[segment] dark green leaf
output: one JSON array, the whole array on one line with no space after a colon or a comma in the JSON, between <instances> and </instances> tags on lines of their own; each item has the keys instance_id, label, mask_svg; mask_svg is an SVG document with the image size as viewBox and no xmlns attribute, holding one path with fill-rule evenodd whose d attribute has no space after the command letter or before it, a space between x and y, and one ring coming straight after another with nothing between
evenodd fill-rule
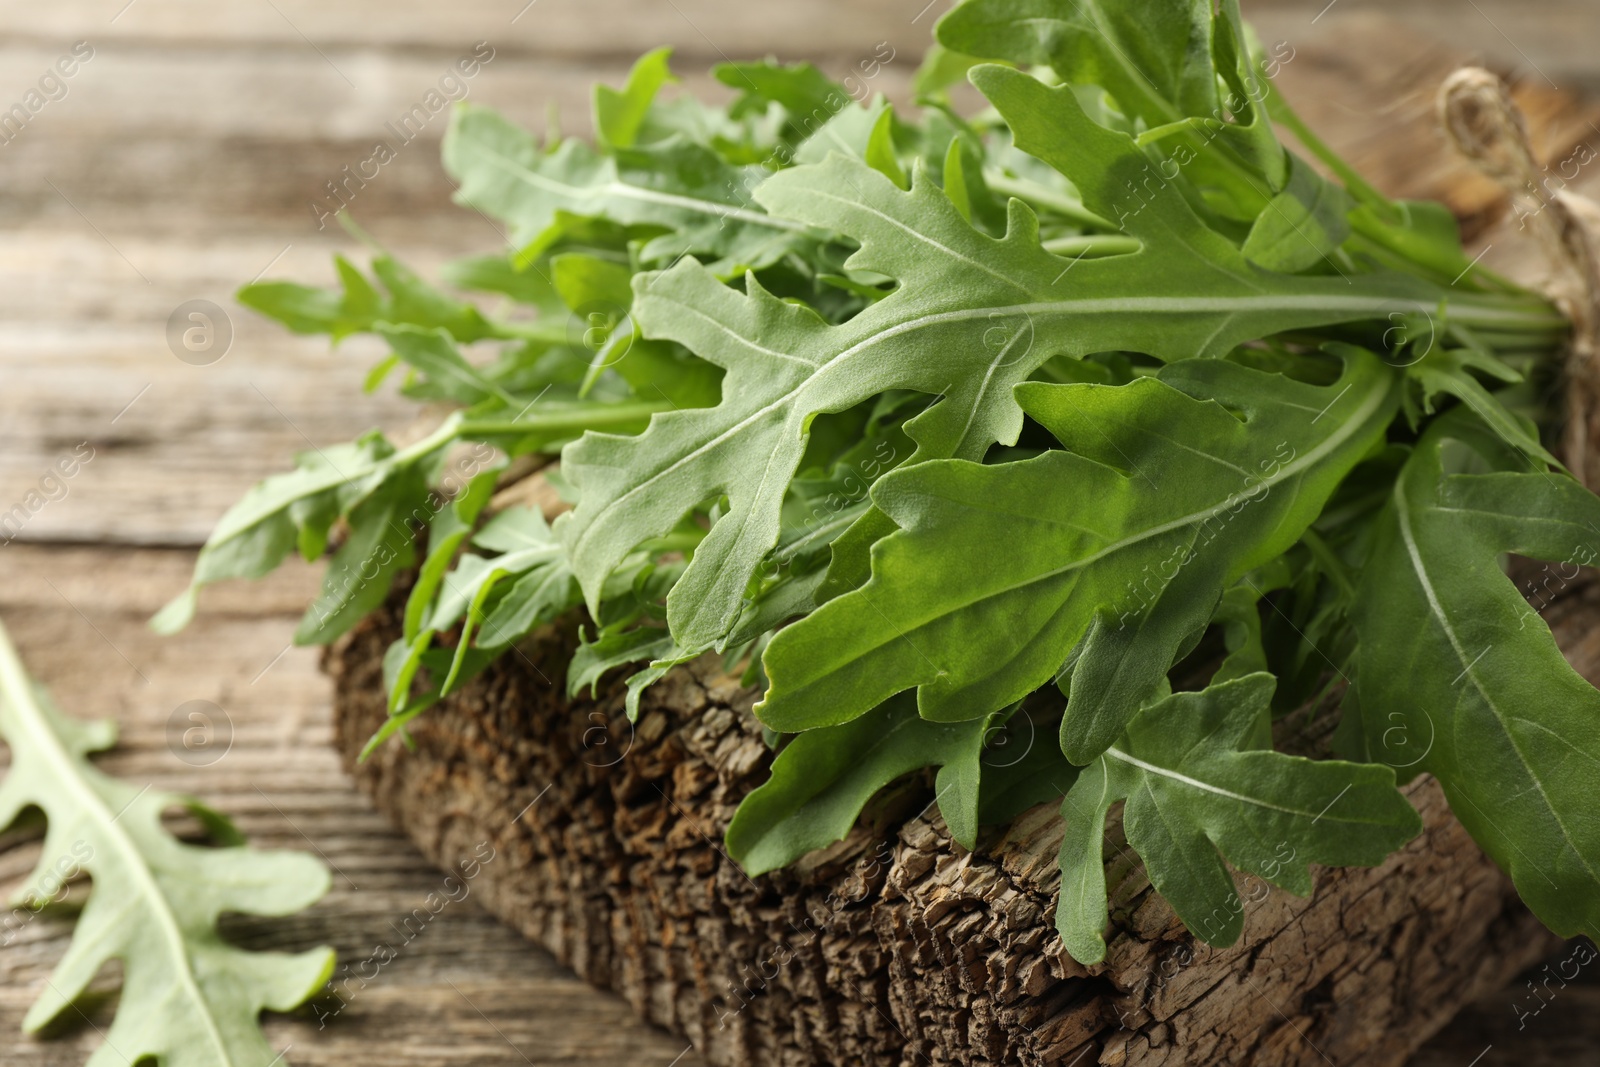
<instances>
[{"instance_id":1,"label":"dark green leaf","mask_svg":"<svg viewBox=\"0 0 1600 1067\"><path fill-rule=\"evenodd\" d=\"M1106 889L1101 841L1110 805L1126 799L1123 822L1128 842L1143 860L1152 883L1195 936L1218 947L1235 943L1242 929L1242 907L1224 857L1235 867L1304 897L1312 890L1310 863L1373 866L1422 830L1420 817L1395 787L1393 771L1387 767L1291 757L1270 751L1269 711L1273 682L1270 675L1253 674L1194 693L1178 693L1146 709L1130 722L1126 736L1083 771L1061 807L1069 830L1061 848L1062 883L1056 923L1068 951L1082 963L1099 963L1105 956Z\"/></svg>"}]
</instances>

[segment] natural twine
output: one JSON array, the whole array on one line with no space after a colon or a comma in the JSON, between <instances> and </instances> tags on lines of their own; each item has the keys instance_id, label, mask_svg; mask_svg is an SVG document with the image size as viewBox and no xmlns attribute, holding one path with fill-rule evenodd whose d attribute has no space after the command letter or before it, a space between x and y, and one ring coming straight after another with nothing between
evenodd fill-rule
<instances>
[{"instance_id":1,"label":"natural twine","mask_svg":"<svg viewBox=\"0 0 1600 1067\"><path fill-rule=\"evenodd\" d=\"M1600 204L1564 189L1550 190L1539 181L1546 173L1533 154L1524 119L1500 76L1479 67L1457 69L1441 86L1437 103L1442 124L1453 145L1478 169L1501 185L1547 252L1554 269L1545 294L1573 321L1573 334L1565 362L1566 422L1562 450L1569 469L1583 484L1600 491L1600 383L1596 357L1600 350Z\"/></svg>"}]
</instances>

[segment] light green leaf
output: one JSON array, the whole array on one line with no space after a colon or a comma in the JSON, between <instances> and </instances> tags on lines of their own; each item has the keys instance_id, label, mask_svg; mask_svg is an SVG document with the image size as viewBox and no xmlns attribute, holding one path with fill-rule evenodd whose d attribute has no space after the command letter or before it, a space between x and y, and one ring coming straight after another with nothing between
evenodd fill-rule
<instances>
[{"instance_id":1,"label":"light green leaf","mask_svg":"<svg viewBox=\"0 0 1600 1067\"><path fill-rule=\"evenodd\" d=\"M548 154L535 139L488 109L459 105L444 142L444 165L459 184L458 201L509 223L525 260L538 256L564 233L564 216L608 220L624 226L649 226L668 232L645 245L641 253L647 263L669 262L687 253L719 258L729 272L769 265L794 248L813 243L822 236L791 220L771 218L749 201L749 194L769 173L758 165L729 165L710 149L677 139L603 156L577 140L567 140Z\"/></svg>"},{"instance_id":2,"label":"light green leaf","mask_svg":"<svg viewBox=\"0 0 1600 1067\"><path fill-rule=\"evenodd\" d=\"M408 325L378 324L377 331L389 344L393 352L400 360L426 375L437 397L451 400L464 405L471 405L490 398L498 398L509 407L521 408L521 403L462 356L448 332L441 328L425 329Z\"/></svg>"},{"instance_id":3,"label":"light green leaf","mask_svg":"<svg viewBox=\"0 0 1600 1067\"><path fill-rule=\"evenodd\" d=\"M853 159L864 160L872 136L883 116L890 109L886 99L879 95L860 103L844 98L837 107L826 113L826 119L820 126L808 124L805 131L808 135L794 153L794 160L805 165L824 162L829 155L837 153Z\"/></svg>"},{"instance_id":4,"label":"light green leaf","mask_svg":"<svg viewBox=\"0 0 1600 1067\"><path fill-rule=\"evenodd\" d=\"M586 687L592 696L597 694L599 681L608 671L634 662L673 658L682 654L663 629L649 627L640 627L632 629L619 628L603 631L594 642L584 641L575 652L569 669L567 687L569 696L577 697Z\"/></svg>"},{"instance_id":5,"label":"light green leaf","mask_svg":"<svg viewBox=\"0 0 1600 1067\"><path fill-rule=\"evenodd\" d=\"M440 597L427 623L435 630L447 629L459 621L472 603L481 601L486 595L485 591L506 578L562 565L560 547L552 541L532 545L491 558L468 554L461 558L456 569L446 575Z\"/></svg>"},{"instance_id":6,"label":"light green leaf","mask_svg":"<svg viewBox=\"0 0 1600 1067\"><path fill-rule=\"evenodd\" d=\"M955 7L937 23L936 34L939 44L970 56L1025 65L1050 65L1063 80L1107 88L1130 116L1140 117L1152 128L1191 115L1209 115L1217 104L1216 74L1211 56L1212 0L1080 0L1062 4L1053 0L971 0Z\"/></svg>"},{"instance_id":7,"label":"light green leaf","mask_svg":"<svg viewBox=\"0 0 1600 1067\"><path fill-rule=\"evenodd\" d=\"M1103 125L1127 124L1122 115L1144 124L1138 142L1150 151L1141 173L1123 187L1123 198L1139 205L1152 196L1184 195L1173 183L1184 173L1209 206L1231 217L1252 221L1288 178L1288 157L1278 142L1263 102L1274 97L1273 87L1250 61L1237 0L1222 0L1214 14L1211 0L1083 0L1064 5L1047 0L977 0L956 7L941 20L936 32L941 43L976 56L1025 67L1043 63L1086 96L1104 88L1122 111L1096 116Z\"/></svg>"},{"instance_id":8,"label":"light green leaf","mask_svg":"<svg viewBox=\"0 0 1600 1067\"><path fill-rule=\"evenodd\" d=\"M325 543L328 527L336 516L349 514L389 480L431 457L455 438L460 420L451 416L435 433L398 453L380 434L372 433L351 444L331 446L299 454L295 471L270 477L254 487L223 516L200 553L190 587L155 615L150 624L158 633L173 633L185 627L193 616L200 587L228 578L259 578L277 567L297 543L314 546ZM382 531L366 531L365 538L382 538ZM386 510L380 506L367 513L381 516Z\"/></svg>"},{"instance_id":9,"label":"light green leaf","mask_svg":"<svg viewBox=\"0 0 1600 1067\"><path fill-rule=\"evenodd\" d=\"M454 299L429 286L390 255L381 254L373 258L372 269L387 291L385 297L343 255L334 256L342 292L283 282L252 283L241 288L236 297L242 304L277 320L296 333L328 333L335 342L353 333L374 331L379 323L406 324L425 329L444 329L459 343L469 343L486 338L513 336L513 332L484 318L475 307Z\"/></svg>"},{"instance_id":10,"label":"light green leaf","mask_svg":"<svg viewBox=\"0 0 1600 1067\"><path fill-rule=\"evenodd\" d=\"M398 472L348 511L351 533L329 562L318 599L309 607L294 635L296 644L326 644L348 630L384 601L396 575L415 561L413 521L425 522L432 514L427 503L428 491L420 471L409 467Z\"/></svg>"},{"instance_id":11,"label":"light green leaf","mask_svg":"<svg viewBox=\"0 0 1600 1067\"><path fill-rule=\"evenodd\" d=\"M1442 394L1457 397L1483 422L1494 430L1503 441L1519 450L1540 467L1561 467L1560 462L1540 443L1538 427L1528 424L1514 413L1471 372L1478 369L1502 377L1510 369L1464 349L1448 349L1436 345L1408 369L1408 373L1422 387L1424 408L1431 413L1434 399Z\"/></svg>"},{"instance_id":12,"label":"light green leaf","mask_svg":"<svg viewBox=\"0 0 1600 1067\"><path fill-rule=\"evenodd\" d=\"M497 467L474 476L459 496L440 507L430 522L427 555L408 597L404 618L403 635L407 642L415 641L423 626L427 614L447 570L461 546L471 534L478 516L493 494L501 468ZM436 503L435 498L429 497L429 504Z\"/></svg>"},{"instance_id":13,"label":"light green leaf","mask_svg":"<svg viewBox=\"0 0 1600 1067\"><path fill-rule=\"evenodd\" d=\"M627 148L634 144L649 108L663 86L676 80L668 67L672 48L664 47L646 53L635 61L623 90L619 91L598 83L594 91L594 112L597 137L601 144L616 148Z\"/></svg>"},{"instance_id":14,"label":"light green leaf","mask_svg":"<svg viewBox=\"0 0 1600 1067\"><path fill-rule=\"evenodd\" d=\"M449 284L459 289L503 294L520 303L539 308L542 313L559 306L549 271L531 263L521 267L506 254L470 257L445 264L441 271L442 278Z\"/></svg>"},{"instance_id":15,"label":"light green leaf","mask_svg":"<svg viewBox=\"0 0 1600 1067\"><path fill-rule=\"evenodd\" d=\"M909 189L909 181L897 157L893 140L894 111L886 107L880 114L872 129L862 158L872 168L890 179L898 188Z\"/></svg>"},{"instance_id":16,"label":"light green leaf","mask_svg":"<svg viewBox=\"0 0 1600 1067\"><path fill-rule=\"evenodd\" d=\"M964 82L968 71L981 60L950 49L936 41L928 50L914 77L913 87L919 98L945 93L950 87Z\"/></svg>"},{"instance_id":17,"label":"light green leaf","mask_svg":"<svg viewBox=\"0 0 1600 1067\"><path fill-rule=\"evenodd\" d=\"M314 904L329 888L328 872L316 859L298 852L262 852L239 847L207 848L180 843L162 827L162 811L171 806L199 807L194 801L116 780L97 770L86 757L115 743L114 723L70 720L29 680L8 636L0 628L0 731L12 750L11 766L0 789L0 829L10 825L29 805L41 807L49 823L42 854L17 900L46 901L58 894L65 878L87 873L94 887L77 921L73 940L24 1020L24 1030L35 1034L63 1014L111 959L122 961L123 983L116 1015L88 1067L122 1067L150 1056L168 1067L269 1067L279 1059L258 1028L262 1010L289 1011L317 992L331 975L335 957L327 947L295 955L245 951L219 938L215 922L222 913L287 916ZM210 826L227 827L223 817L200 808Z\"/></svg>"},{"instance_id":18,"label":"light green leaf","mask_svg":"<svg viewBox=\"0 0 1600 1067\"><path fill-rule=\"evenodd\" d=\"M693 652L685 653L674 646L657 654L661 657L651 660L646 668L631 675L626 682L625 712L629 722L637 722L643 693L667 675L673 668L693 661L700 654Z\"/></svg>"},{"instance_id":19,"label":"light green leaf","mask_svg":"<svg viewBox=\"0 0 1600 1067\"><path fill-rule=\"evenodd\" d=\"M815 128L844 106L848 98L843 88L809 63L780 64L770 60L753 63L722 63L712 69L713 76L722 84L741 93L730 107L730 113L735 119L773 102L781 105L788 114L790 122L798 129L809 120Z\"/></svg>"},{"instance_id":20,"label":"light green leaf","mask_svg":"<svg viewBox=\"0 0 1600 1067\"><path fill-rule=\"evenodd\" d=\"M472 545L498 553L509 553L546 546L554 542L549 526L541 511L534 507L520 505L507 508L493 515L472 538Z\"/></svg>"}]
</instances>

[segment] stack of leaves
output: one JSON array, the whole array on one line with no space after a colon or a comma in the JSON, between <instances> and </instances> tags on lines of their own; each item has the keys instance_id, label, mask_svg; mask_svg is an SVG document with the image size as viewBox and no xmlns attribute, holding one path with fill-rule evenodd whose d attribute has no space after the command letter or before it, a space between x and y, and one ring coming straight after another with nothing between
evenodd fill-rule
<instances>
[{"instance_id":1,"label":"stack of leaves","mask_svg":"<svg viewBox=\"0 0 1600 1067\"><path fill-rule=\"evenodd\" d=\"M458 109L443 152L463 205L505 224L509 250L452 266L438 290L378 252L368 274L340 257L335 291L273 281L246 287L242 302L302 333L376 333L392 350L368 385L398 373L405 395L458 409L429 436L400 448L378 435L301 456L297 470L265 481L221 520L188 591L157 619L168 630L191 616L198 587L338 547L299 638L327 642L383 602L397 573L415 569L401 635L386 659L392 734L538 627L561 618L585 632L568 678L574 692L631 663L626 707L676 663L715 652L766 692L756 711L777 751L770 781L747 797L726 840L751 873L773 869L840 837L886 785L925 782L962 846L1034 804L1059 801L1066 824L1057 925L1074 957L1100 960L1107 917L1101 839L1114 805L1155 886L1200 937L1224 945L1240 934L1229 866L1306 893L1309 864L1376 864L1420 829L1395 780L1432 772L1467 825L1558 933L1600 933L1600 830L1583 798L1600 753L1600 695L1574 674L1500 566L1507 553L1570 560L1600 528L1600 505L1540 445L1538 390L1567 325L1549 305L1469 260L1442 206L1386 200L1324 146L1276 93L1234 1L1176 4L1151 0L967 0L940 20L913 119L878 97L858 100L808 65L724 64L714 76L736 94L725 109L659 93L671 79L664 51L644 56L623 88L596 90L595 141L539 141L478 106ZM1273 718L1341 697L1343 762L1274 752ZM560 457L549 476L572 507L551 525L528 506L494 507L496 491L538 464ZM992 105L969 117L951 103L964 78ZM1042 739L1020 759L995 748L1025 733ZM1292 129L1313 160L1285 150L1274 124Z\"/></svg>"}]
</instances>

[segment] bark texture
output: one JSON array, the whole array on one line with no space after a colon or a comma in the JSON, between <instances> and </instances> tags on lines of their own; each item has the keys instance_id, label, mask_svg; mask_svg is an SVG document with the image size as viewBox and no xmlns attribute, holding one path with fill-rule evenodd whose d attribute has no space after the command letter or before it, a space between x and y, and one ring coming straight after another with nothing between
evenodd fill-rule
<instances>
[{"instance_id":1,"label":"bark texture","mask_svg":"<svg viewBox=\"0 0 1600 1067\"><path fill-rule=\"evenodd\" d=\"M1379 868L1321 870L1308 900L1242 878L1243 938L1229 949L1212 949L1192 938L1151 888L1112 826L1108 868L1114 927L1106 962L1086 970L1065 954L1051 924L1061 821L1050 804L1034 809L969 853L954 844L921 796L796 868L751 880L722 851L721 835L740 797L764 779L768 756L748 711L755 695L705 660L677 670L647 694L638 726L626 723L620 690L570 702L560 695L572 638L551 627L461 693L416 721L414 752L392 743L359 765L354 757L385 715L380 656L400 627L392 611L372 617L331 652L338 744L355 779L436 864L449 868L487 841L500 852L475 883L487 908L596 985L622 993L644 1019L688 1037L712 1065L925 1064L1399 1064L1469 1000L1495 990L1558 943L1519 903L1507 878L1474 846L1428 777L1406 788L1425 820L1425 833ZM1558 637L1591 676L1600 654L1587 633L1600 599L1587 588L1550 609Z\"/></svg>"}]
</instances>

